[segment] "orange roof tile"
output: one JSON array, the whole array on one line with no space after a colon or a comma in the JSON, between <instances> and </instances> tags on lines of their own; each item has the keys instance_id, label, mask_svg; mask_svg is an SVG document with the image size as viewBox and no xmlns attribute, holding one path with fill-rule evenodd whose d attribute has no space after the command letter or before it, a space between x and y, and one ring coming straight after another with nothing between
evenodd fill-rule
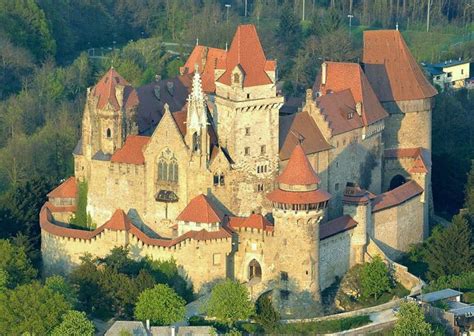
<instances>
[{"instance_id":1,"label":"orange roof tile","mask_svg":"<svg viewBox=\"0 0 474 336\"><path fill-rule=\"evenodd\" d=\"M321 181L314 171L305 154L303 148L301 144L297 144L294 149L289 159L288 163L283 172L276 180L277 182L289 185L306 185L317 184Z\"/></svg>"},{"instance_id":2,"label":"orange roof tile","mask_svg":"<svg viewBox=\"0 0 474 336\"><path fill-rule=\"evenodd\" d=\"M420 147L415 148L388 149L384 150L384 157L391 159L409 158L414 160L413 166L409 170L409 172L414 173L427 173L431 164L430 155L427 150Z\"/></svg>"},{"instance_id":3,"label":"orange roof tile","mask_svg":"<svg viewBox=\"0 0 474 336\"><path fill-rule=\"evenodd\" d=\"M293 204L297 205L308 204L314 204L321 203L327 201L331 198L331 195L325 191L319 189L311 191L299 192L301 191L287 191L279 189L275 189L266 196L272 202L284 204Z\"/></svg>"},{"instance_id":4,"label":"orange roof tile","mask_svg":"<svg viewBox=\"0 0 474 336\"><path fill-rule=\"evenodd\" d=\"M76 198L77 193L78 189L77 184L75 177L70 177L67 179L57 187L49 193L48 192L47 197L52 198Z\"/></svg>"},{"instance_id":5,"label":"orange roof tile","mask_svg":"<svg viewBox=\"0 0 474 336\"><path fill-rule=\"evenodd\" d=\"M353 101L346 97L345 105L354 112L354 116L351 129L357 128L363 125L367 126L385 118L389 115L382 106L379 101L362 69L359 64L355 63L335 62L325 62L327 66L326 71L326 83L323 85L321 81L321 71L315 83L315 90L320 92L323 96L331 93L335 93L347 90L351 91ZM356 103L362 103L362 107L361 116L359 117L356 111ZM339 120L333 120L333 127L337 129ZM333 99L336 104L340 97L334 97ZM347 119L347 111L340 111L345 112L343 118ZM332 99L330 96L328 99Z\"/></svg>"},{"instance_id":6,"label":"orange roof tile","mask_svg":"<svg viewBox=\"0 0 474 336\"><path fill-rule=\"evenodd\" d=\"M219 64L225 62L227 53L224 49L211 48L204 46L196 45L185 64L181 69L182 73L189 74L194 73L195 69L195 65L197 65L202 79L202 86L205 93L215 93L215 70Z\"/></svg>"},{"instance_id":7,"label":"orange roof tile","mask_svg":"<svg viewBox=\"0 0 474 336\"><path fill-rule=\"evenodd\" d=\"M392 190L376 196L373 200L372 207L372 212L377 212L400 204L422 193L425 190L415 182L416 181L411 180Z\"/></svg>"},{"instance_id":8,"label":"orange roof tile","mask_svg":"<svg viewBox=\"0 0 474 336\"><path fill-rule=\"evenodd\" d=\"M122 210L118 210L107 223L92 231L74 229L56 224L52 222L52 215L48 201L42 208L40 212L40 225L42 229L49 233L57 236L64 237L88 240L93 238L99 235L107 228L114 230L126 230L145 244L164 247L171 247L176 245L185 240L202 240L225 239L230 238L232 235L227 228L222 228L218 231L208 232L206 230L196 231L190 231L174 239L154 238L150 237L130 222Z\"/></svg>"},{"instance_id":9,"label":"orange roof tile","mask_svg":"<svg viewBox=\"0 0 474 336\"><path fill-rule=\"evenodd\" d=\"M112 216L103 226L108 229L118 231L128 231L131 227L131 222L125 213L122 209L117 209Z\"/></svg>"},{"instance_id":10,"label":"orange roof tile","mask_svg":"<svg viewBox=\"0 0 474 336\"><path fill-rule=\"evenodd\" d=\"M140 165L145 163L145 159L143 153L144 148L149 142L150 138L145 136L129 135L126 140L125 144L112 155L111 160L112 162L121 163Z\"/></svg>"},{"instance_id":11,"label":"orange roof tile","mask_svg":"<svg viewBox=\"0 0 474 336\"><path fill-rule=\"evenodd\" d=\"M422 99L432 97L437 94L436 89L428 82L406 44L400 32L396 30L376 30L372 31L364 31L363 63L365 72L380 101L384 102Z\"/></svg>"},{"instance_id":12,"label":"orange roof tile","mask_svg":"<svg viewBox=\"0 0 474 336\"><path fill-rule=\"evenodd\" d=\"M327 222L320 225L320 240L326 239L339 233L349 230L353 228L358 224L352 217L348 215L343 216L339 217Z\"/></svg>"},{"instance_id":13,"label":"orange roof tile","mask_svg":"<svg viewBox=\"0 0 474 336\"><path fill-rule=\"evenodd\" d=\"M280 133L279 131L280 139L279 143L281 147L279 152L280 160L288 160L295 147L299 143L299 139L301 136L304 140L301 145L306 155L315 153L331 149L331 147L327 142L313 119L307 111L301 112L286 116L280 116Z\"/></svg>"},{"instance_id":14,"label":"orange roof tile","mask_svg":"<svg viewBox=\"0 0 474 336\"><path fill-rule=\"evenodd\" d=\"M234 229L237 229L243 227L251 228L261 230L273 232L274 228L273 224L268 221L263 215L259 214L251 214L248 218L230 217L229 220L229 226Z\"/></svg>"},{"instance_id":15,"label":"orange roof tile","mask_svg":"<svg viewBox=\"0 0 474 336\"><path fill-rule=\"evenodd\" d=\"M270 63L267 64L267 60L260 42L255 26L251 24L238 26L226 58L224 74L218 79L219 82L227 85L231 85L231 75L236 66L240 66L244 73L244 81L243 86L248 87L269 84L273 83L265 71L275 66Z\"/></svg>"},{"instance_id":16,"label":"orange roof tile","mask_svg":"<svg viewBox=\"0 0 474 336\"><path fill-rule=\"evenodd\" d=\"M176 220L183 221L189 221L201 223L212 223L221 222L223 218L223 214L213 206L209 199L205 195L201 194L191 200L185 208L179 215Z\"/></svg>"},{"instance_id":17,"label":"orange roof tile","mask_svg":"<svg viewBox=\"0 0 474 336\"><path fill-rule=\"evenodd\" d=\"M99 98L98 99L97 108L101 109L105 108L107 104L110 104L115 110L119 110L123 102L118 102L116 95L116 87L121 86L128 87L124 92L124 102L129 106L138 104L138 97L135 91L125 79L119 74L118 74L114 68L111 68L99 81L93 89L93 95Z\"/></svg>"}]
</instances>

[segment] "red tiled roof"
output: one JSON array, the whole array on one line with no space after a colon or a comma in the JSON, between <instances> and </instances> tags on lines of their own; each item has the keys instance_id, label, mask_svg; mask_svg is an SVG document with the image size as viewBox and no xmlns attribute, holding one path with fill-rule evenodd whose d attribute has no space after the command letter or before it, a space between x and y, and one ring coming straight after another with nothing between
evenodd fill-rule
<instances>
[{"instance_id":1,"label":"red tiled roof","mask_svg":"<svg viewBox=\"0 0 474 336\"><path fill-rule=\"evenodd\" d=\"M112 155L111 160L112 162L121 163L140 165L145 163L145 159L143 153L143 149L149 143L150 138L145 136L129 135L126 140L125 144Z\"/></svg>"},{"instance_id":2,"label":"red tiled roof","mask_svg":"<svg viewBox=\"0 0 474 336\"><path fill-rule=\"evenodd\" d=\"M135 91L125 79L119 74L118 74L114 68L111 68L99 81L93 89L94 96L98 97L97 108L101 109L105 108L108 103L116 110L120 109L121 104L117 101L116 92L116 87L121 86L128 87L124 92L124 100L128 106L138 105L138 97Z\"/></svg>"},{"instance_id":3,"label":"red tiled roof","mask_svg":"<svg viewBox=\"0 0 474 336\"><path fill-rule=\"evenodd\" d=\"M358 185L353 183L352 184L348 183L346 186L343 197L343 202L345 203L356 204L367 204L373 197L374 199L374 195L363 189Z\"/></svg>"},{"instance_id":4,"label":"red tiled roof","mask_svg":"<svg viewBox=\"0 0 474 336\"><path fill-rule=\"evenodd\" d=\"M320 240L326 239L339 233L349 230L353 228L358 224L352 217L348 215L343 216L339 217L327 222L320 225Z\"/></svg>"},{"instance_id":5,"label":"red tiled roof","mask_svg":"<svg viewBox=\"0 0 474 336\"><path fill-rule=\"evenodd\" d=\"M108 229L118 231L126 231L130 230L131 226L131 222L125 213L122 209L117 209L112 216L103 226Z\"/></svg>"},{"instance_id":6,"label":"red tiled roof","mask_svg":"<svg viewBox=\"0 0 474 336\"><path fill-rule=\"evenodd\" d=\"M415 148L390 149L384 150L384 158L397 158L395 159L403 158L410 158L414 160L414 164L409 170L409 172L414 173L427 173L429 170L430 165L431 167L430 155L428 151L420 147Z\"/></svg>"},{"instance_id":7,"label":"red tiled roof","mask_svg":"<svg viewBox=\"0 0 474 336\"><path fill-rule=\"evenodd\" d=\"M74 229L67 227L55 224L51 221L52 217L49 203L46 203L42 208L40 212L40 223L41 229L53 235L64 237L88 240L94 238L104 231L106 228L114 230L126 230L145 244L164 247L171 247L177 244L188 239L193 240L201 240L226 239L231 237L233 235L225 228L223 228L218 231L208 232L206 230L196 231L190 231L174 239L152 238L143 232L129 221L127 217L123 218L124 214L115 215L117 211L107 223L92 231ZM117 221L112 218L117 217ZM107 226L112 225L112 228ZM112 224L106 224L111 222Z\"/></svg>"},{"instance_id":8,"label":"red tiled roof","mask_svg":"<svg viewBox=\"0 0 474 336\"><path fill-rule=\"evenodd\" d=\"M415 181L411 180L392 190L376 196L373 200L372 207L372 212L377 212L400 204L420 194L424 191L422 187L418 185Z\"/></svg>"},{"instance_id":9,"label":"red tiled roof","mask_svg":"<svg viewBox=\"0 0 474 336\"><path fill-rule=\"evenodd\" d=\"M326 83L323 85L321 81L321 71L315 83L315 90L320 92L323 96L329 94L349 90L352 95L353 101L346 97L345 105L354 112L354 119L358 119L358 122L353 122L352 129L359 127L360 124L367 126L387 117L388 113L384 109L377 98L368 80L359 64L355 63L333 62L325 62L327 66L326 71ZM361 117L358 116L356 110L356 103L362 103ZM335 121L333 127L339 127ZM347 118L347 112L343 117ZM333 98L337 101L338 98Z\"/></svg>"},{"instance_id":10,"label":"red tiled roof","mask_svg":"<svg viewBox=\"0 0 474 336\"><path fill-rule=\"evenodd\" d=\"M51 212L56 213L61 213L70 212L72 213L76 211L77 209L76 205L69 205L61 206L57 206L49 202L46 202L47 205Z\"/></svg>"},{"instance_id":11,"label":"red tiled roof","mask_svg":"<svg viewBox=\"0 0 474 336\"><path fill-rule=\"evenodd\" d=\"M294 148L290 157L288 163L283 172L276 180L277 182L289 185L307 185L316 184L320 182L319 178L314 171L306 156L301 144L297 144Z\"/></svg>"},{"instance_id":12,"label":"red tiled roof","mask_svg":"<svg viewBox=\"0 0 474 336\"><path fill-rule=\"evenodd\" d=\"M380 101L384 102L422 99L432 97L437 94L436 89L428 82L406 44L400 32L395 30L376 30L372 31L364 31L363 63L365 72Z\"/></svg>"},{"instance_id":13,"label":"red tiled roof","mask_svg":"<svg viewBox=\"0 0 474 336\"><path fill-rule=\"evenodd\" d=\"M78 189L77 184L75 177L70 177L67 179L57 187L49 193L48 192L47 197L52 198L76 198L77 193Z\"/></svg>"},{"instance_id":14,"label":"red tiled roof","mask_svg":"<svg viewBox=\"0 0 474 336\"><path fill-rule=\"evenodd\" d=\"M304 140L301 145L306 155L315 153L331 149L331 147L321 133L314 120L307 111L302 112L280 117L280 130L279 134L280 138L279 142L281 147L279 152L280 160L288 160L295 147L299 142L301 136Z\"/></svg>"},{"instance_id":15,"label":"red tiled roof","mask_svg":"<svg viewBox=\"0 0 474 336\"><path fill-rule=\"evenodd\" d=\"M231 75L236 66L240 65L244 73L244 81L243 86L248 87L269 84L273 83L265 71L275 67L270 63L267 64L267 60L260 42L255 26L251 24L239 25L235 34L230 48L227 54L225 65L225 73L217 80L220 82L227 85L231 85Z\"/></svg>"},{"instance_id":16,"label":"red tiled roof","mask_svg":"<svg viewBox=\"0 0 474 336\"><path fill-rule=\"evenodd\" d=\"M243 227L251 228L261 230L273 232L274 228L273 224L268 221L263 215L259 214L251 214L248 218L230 217L229 220L229 226L234 229L237 229Z\"/></svg>"},{"instance_id":17,"label":"red tiled roof","mask_svg":"<svg viewBox=\"0 0 474 336\"><path fill-rule=\"evenodd\" d=\"M182 73L191 74L195 72L195 65L198 65L199 71L201 75L203 91L207 93L215 93L215 70L219 63L225 62L227 53L225 50L196 45L185 64L181 69Z\"/></svg>"},{"instance_id":18,"label":"red tiled roof","mask_svg":"<svg viewBox=\"0 0 474 336\"><path fill-rule=\"evenodd\" d=\"M205 195L201 194L191 200L189 203L176 219L180 221L189 221L201 223L212 223L221 222L223 218L223 214L213 206L209 199Z\"/></svg>"},{"instance_id":19,"label":"red tiled roof","mask_svg":"<svg viewBox=\"0 0 474 336\"><path fill-rule=\"evenodd\" d=\"M327 201L331 198L331 195L325 191L319 189L311 191L299 192L301 191L287 191L279 189L275 189L266 196L271 201L276 203L301 205L302 204L312 204L321 203Z\"/></svg>"}]
</instances>

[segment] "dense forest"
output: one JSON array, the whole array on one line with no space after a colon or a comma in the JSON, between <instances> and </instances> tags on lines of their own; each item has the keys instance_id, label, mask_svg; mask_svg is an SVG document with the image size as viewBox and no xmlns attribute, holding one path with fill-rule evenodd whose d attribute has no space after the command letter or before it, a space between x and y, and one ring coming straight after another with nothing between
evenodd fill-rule
<instances>
[{"instance_id":1,"label":"dense forest","mask_svg":"<svg viewBox=\"0 0 474 336\"><path fill-rule=\"evenodd\" d=\"M193 0L99 0L95 1L47 0L0 0L0 155L0 207L1 237L14 237L28 243L34 259L38 246L37 211L51 187L72 173L72 151L78 139L86 90L113 64L124 77L136 86L149 82L158 74L164 77L175 76L197 39L202 44L224 48L239 23L250 22L256 24L267 54L279 61L279 76L284 82L285 94L300 95L312 84L322 60L360 61L363 30L399 27L418 60L434 61L450 57L473 57L474 44L469 33L474 27L472 20L474 9L469 0L379 0L239 0L229 1ZM449 218L463 206L467 174L473 154L473 93L462 92L439 94L433 116L433 186L437 210ZM430 4L430 27L427 33L428 2Z\"/></svg>"}]
</instances>

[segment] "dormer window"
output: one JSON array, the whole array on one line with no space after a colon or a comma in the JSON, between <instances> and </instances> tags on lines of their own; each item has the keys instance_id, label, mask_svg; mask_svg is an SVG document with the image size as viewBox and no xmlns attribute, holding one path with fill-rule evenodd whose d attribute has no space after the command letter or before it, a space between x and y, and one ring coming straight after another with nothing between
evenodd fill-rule
<instances>
[{"instance_id":1,"label":"dormer window","mask_svg":"<svg viewBox=\"0 0 474 336\"><path fill-rule=\"evenodd\" d=\"M352 119L354 115L354 112L352 111L348 113L347 116L348 119Z\"/></svg>"},{"instance_id":2,"label":"dormer window","mask_svg":"<svg viewBox=\"0 0 474 336\"><path fill-rule=\"evenodd\" d=\"M240 77L238 73L235 73L233 76L233 81L235 84L239 84L240 82Z\"/></svg>"}]
</instances>

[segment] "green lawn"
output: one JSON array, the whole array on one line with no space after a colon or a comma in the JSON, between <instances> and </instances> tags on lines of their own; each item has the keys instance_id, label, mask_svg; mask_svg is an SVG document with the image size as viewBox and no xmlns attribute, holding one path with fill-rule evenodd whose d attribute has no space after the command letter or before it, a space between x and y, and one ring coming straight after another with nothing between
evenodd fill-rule
<instances>
[{"instance_id":1,"label":"green lawn","mask_svg":"<svg viewBox=\"0 0 474 336\"><path fill-rule=\"evenodd\" d=\"M363 326L372 323L368 315L364 315L360 316L353 317L334 320L329 320L317 322L298 323L286 324L280 326L277 331L277 334L294 335L313 335L316 333L330 333L342 331L351 329Z\"/></svg>"}]
</instances>

